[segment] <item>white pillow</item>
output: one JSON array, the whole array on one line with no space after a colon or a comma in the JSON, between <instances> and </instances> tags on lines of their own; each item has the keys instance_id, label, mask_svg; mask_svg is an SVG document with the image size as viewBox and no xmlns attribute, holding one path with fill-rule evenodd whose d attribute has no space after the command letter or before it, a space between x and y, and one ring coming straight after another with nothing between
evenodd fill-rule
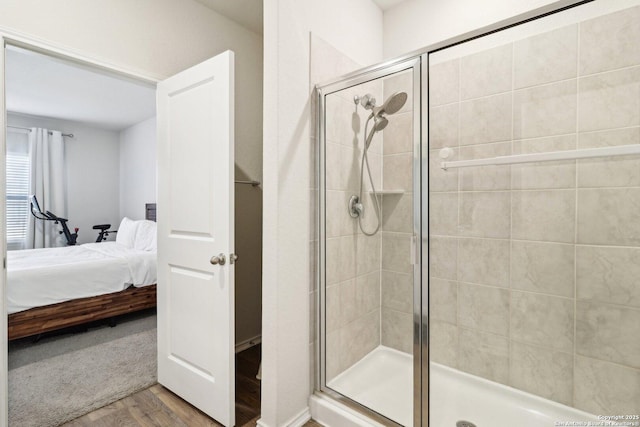
<instances>
[{"instance_id":1,"label":"white pillow","mask_svg":"<svg viewBox=\"0 0 640 427\"><path fill-rule=\"evenodd\" d=\"M157 251L157 227L155 222L146 220L137 221L138 225L136 232L135 240L134 244L134 248L138 250L149 251Z\"/></svg>"},{"instance_id":2,"label":"white pillow","mask_svg":"<svg viewBox=\"0 0 640 427\"><path fill-rule=\"evenodd\" d=\"M128 248L133 248L136 236L136 231L138 227L138 222L130 219L126 217L124 217L121 222L116 234L116 243L120 244Z\"/></svg>"}]
</instances>

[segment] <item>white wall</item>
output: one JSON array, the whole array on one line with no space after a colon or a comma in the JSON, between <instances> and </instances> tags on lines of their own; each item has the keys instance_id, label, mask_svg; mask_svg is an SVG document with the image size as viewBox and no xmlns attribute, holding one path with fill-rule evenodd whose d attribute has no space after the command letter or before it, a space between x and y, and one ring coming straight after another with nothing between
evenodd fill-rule
<instances>
[{"instance_id":1,"label":"white wall","mask_svg":"<svg viewBox=\"0 0 640 427\"><path fill-rule=\"evenodd\" d=\"M40 127L74 134L74 138L65 137L65 156L67 196L67 211L66 216L69 220L68 225L71 230L75 227L79 227L78 243L94 242L98 233L91 227L96 224L111 223L116 229L120 219L119 202L119 140L117 132L93 128L77 122L67 121L23 115L8 114L8 124L23 127ZM59 215L63 213L53 212Z\"/></svg>"},{"instance_id":2,"label":"white wall","mask_svg":"<svg viewBox=\"0 0 640 427\"><path fill-rule=\"evenodd\" d=\"M310 275L314 267L310 241L313 237L314 227L312 214L315 204L311 195L315 182L314 148L310 139L311 95L310 68L310 32L314 33L356 61L366 65L382 59L382 13L371 0L332 1L296 0L265 0L264 136L263 342L262 413L259 425L272 427L288 425L299 416L304 417L310 392L312 368L310 347L311 333Z\"/></svg>"},{"instance_id":3,"label":"white wall","mask_svg":"<svg viewBox=\"0 0 640 427\"><path fill-rule=\"evenodd\" d=\"M156 118L153 117L121 131L119 135L120 155L119 161L120 179L119 191L120 190L119 206L120 218L127 217L137 220L145 218L145 203L156 203L156 169L157 164L156 133Z\"/></svg>"},{"instance_id":4,"label":"white wall","mask_svg":"<svg viewBox=\"0 0 640 427\"><path fill-rule=\"evenodd\" d=\"M392 58L426 46L494 23L522 13L553 3L553 0L407 0L384 12L384 58Z\"/></svg>"}]
</instances>

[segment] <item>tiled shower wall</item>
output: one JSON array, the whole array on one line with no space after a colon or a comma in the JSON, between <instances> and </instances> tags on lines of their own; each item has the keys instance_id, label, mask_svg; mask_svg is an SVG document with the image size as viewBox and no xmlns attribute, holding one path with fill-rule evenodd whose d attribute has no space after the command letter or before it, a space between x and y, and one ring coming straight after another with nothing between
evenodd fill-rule
<instances>
[{"instance_id":1,"label":"tiled shower wall","mask_svg":"<svg viewBox=\"0 0 640 427\"><path fill-rule=\"evenodd\" d=\"M505 166L491 166L441 171L437 152L443 147L454 147L456 160L640 143L640 7L635 7L430 67L430 352L431 360L596 414L636 414L640 408L640 183L640 160L637 156Z\"/></svg>"}]
</instances>

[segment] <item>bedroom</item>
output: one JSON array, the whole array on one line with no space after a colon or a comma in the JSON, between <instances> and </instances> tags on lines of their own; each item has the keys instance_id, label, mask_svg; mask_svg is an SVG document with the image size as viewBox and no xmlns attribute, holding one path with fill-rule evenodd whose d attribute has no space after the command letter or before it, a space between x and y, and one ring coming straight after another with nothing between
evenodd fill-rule
<instances>
[{"instance_id":1,"label":"bedroom","mask_svg":"<svg viewBox=\"0 0 640 427\"><path fill-rule=\"evenodd\" d=\"M155 219L156 185L155 88L101 73L21 48L9 47L6 52L8 129L7 136L7 305L9 316L9 361L10 419L14 425L47 425L52 415L77 414L78 405L65 402L74 390L101 396L94 389L102 388L110 393L126 389L114 372L137 352L155 359L155 286L156 280L155 223L143 219ZM138 365L139 382L125 383L129 387L139 387L154 380L155 361ZM112 354L109 363L90 350L99 344L103 354ZM139 223L147 230L146 250L141 250L142 240L134 238L143 234ZM124 342L130 343L131 351L109 353ZM42 401L37 410L26 405L27 398ZM48 220L46 211L69 221ZM30 195L36 195L35 206L30 206ZM116 317L130 310L138 313ZM70 234L61 233L65 223ZM138 221L120 222L125 217Z\"/></svg>"},{"instance_id":2,"label":"bedroom","mask_svg":"<svg viewBox=\"0 0 640 427\"><path fill-rule=\"evenodd\" d=\"M156 156L154 147L148 144L155 132L155 119L143 117L142 122L119 129L101 129L93 123L82 123L80 118L50 119L65 108L62 100L68 98L70 90L66 90L54 103L56 112L12 108L8 101L8 134L21 134L25 139L28 131L14 127L30 128L34 126L60 131L66 134L74 134L73 138L63 137L68 160L74 160L80 167L67 171L68 209L63 215L69 219L69 229L79 228L78 243L93 242L99 233L91 228L96 224L111 223L111 231L118 228L122 217L127 216L136 219L144 218L144 209L146 202L155 201ZM243 259L242 267L236 275L237 308L236 349L242 349L260 342L260 233L254 230L260 226L261 188L250 185L236 184L236 200L237 248ZM243 153L237 157L235 175L239 181L250 181L261 175L251 170L256 152L248 152L246 146L238 144ZM24 79L40 72L40 81L52 82L55 73L45 71L42 66L31 63L14 73ZM32 52L10 48L7 52L7 96L11 97L11 84L12 62L17 53L32 59L41 56ZM98 97L103 105L117 91L113 90ZM91 107L76 107L76 112L82 117ZM95 142L98 149L91 154L89 140ZM60 59L44 58L51 63L60 65ZM155 90L152 90L152 104L155 108ZM125 101L124 105L131 105L133 101ZM24 83L22 87L30 87L30 83ZM109 241L115 237L111 233ZM9 394L11 404L12 389ZM121 108L115 108L117 114Z\"/></svg>"}]
</instances>

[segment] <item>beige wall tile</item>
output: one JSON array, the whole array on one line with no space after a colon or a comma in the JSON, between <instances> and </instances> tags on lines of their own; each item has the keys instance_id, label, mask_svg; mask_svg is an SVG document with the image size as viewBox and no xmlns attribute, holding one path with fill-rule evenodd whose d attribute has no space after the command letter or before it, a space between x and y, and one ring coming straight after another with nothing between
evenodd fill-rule
<instances>
[{"instance_id":1,"label":"beige wall tile","mask_svg":"<svg viewBox=\"0 0 640 427\"><path fill-rule=\"evenodd\" d=\"M428 135L429 141L429 147L433 149L445 147L457 147L459 134L458 132L459 122L459 104L455 103L437 107L432 107L429 111L429 131Z\"/></svg>"},{"instance_id":2,"label":"beige wall tile","mask_svg":"<svg viewBox=\"0 0 640 427\"><path fill-rule=\"evenodd\" d=\"M507 141L511 139L512 135L512 96L510 92L502 94L466 101L460 103L460 122L459 141L460 145L472 145L493 142ZM436 145L432 145L431 148L436 148Z\"/></svg>"},{"instance_id":3,"label":"beige wall tile","mask_svg":"<svg viewBox=\"0 0 640 427\"><path fill-rule=\"evenodd\" d=\"M633 306L640 309L640 248L623 248L588 246L580 246L576 247L576 267L577 282L576 295L578 299L600 301L600 302Z\"/></svg>"},{"instance_id":4,"label":"beige wall tile","mask_svg":"<svg viewBox=\"0 0 640 427\"><path fill-rule=\"evenodd\" d=\"M640 67L618 70L579 79L579 114L578 129L582 132L640 125Z\"/></svg>"},{"instance_id":5,"label":"beige wall tile","mask_svg":"<svg viewBox=\"0 0 640 427\"><path fill-rule=\"evenodd\" d=\"M640 221L636 221L640 206L640 188L629 188L627 189L582 189L578 191L578 213L577 217L578 237L578 243L585 244L606 244L622 246L640 246Z\"/></svg>"},{"instance_id":6,"label":"beige wall tile","mask_svg":"<svg viewBox=\"0 0 640 427\"><path fill-rule=\"evenodd\" d=\"M457 58L449 61L434 65L430 65L428 70L429 92L429 99L430 105L435 106L455 102L459 100L459 72L460 62Z\"/></svg>"},{"instance_id":7,"label":"beige wall tile","mask_svg":"<svg viewBox=\"0 0 640 427\"><path fill-rule=\"evenodd\" d=\"M429 273L431 277L456 280L457 276L457 239L444 237L430 237L429 240Z\"/></svg>"},{"instance_id":8,"label":"beige wall tile","mask_svg":"<svg viewBox=\"0 0 640 427\"><path fill-rule=\"evenodd\" d=\"M509 281L510 245L508 240L478 239L465 239L459 239L458 256L458 281L509 288Z\"/></svg>"},{"instance_id":9,"label":"beige wall tile","mask_svg":"<svg viewBox=\"0 0 640 427\"><path fill-rule=\"evenodd\" d=\"M381 274L382 280L380 291L382 296L381 301L382 307L405 313L413 313L413 298L414 284L413 275L408 273L401 273L385 271L383 270Z\"/></svg>"},{"instance_id":10,"label":"beige wall tile","mask_svg":"<svg viewBox=\"0 0 640 427\"><path fill-rule=\"evenodd\" d=\"M383 181L382 182L383 162L383 155L373 153L369 149L367 156L368 161L371 172L374 185L377 190L382 189ZM358 157L348 164L351 169L356 171L357 179L355 187L350 187L359 190L360 180L360 173L362 162L362 151L357 151ZM363 178L363 190L368 192L372 189L370 180L366 169ZM365 170L366 168L366 162L365 164Z\"/></svg>"},{"instance_id":11,"label":"beige wall tile","mask_svg":"<svg viewBox=\"0 0 640 427\"><path fill-rule=\"evenodd\" d=\"M578 186L583 187L611 187L640 186L640 156L622 156L578 160ZM640 144L640 127L595 132L579 134L579 148L595 148L622 145Z\"/></svg>"},{"instance_id":12,"label":"beige wall tile","mask_svg":"<svg viewBox=\"0 0 640 427\"><path fill-rule=\"evenodd\" d=\"M550 161L528 164L511 165L512 189L550 189L575 187L576 173L575 161ZM525 154L572 150L576 148L576 135L563 135L559 136L513 141L513 154Z\"/></svg>"},{"instance_id":13,"label":"beige wall tile","mask_svg":"<svg viewBox=\"0 0 640 427\"><path fill-rule=\"evenodd\" d=\"M511 291L511 339L525 343L541 345L567 352L573 351L574 335L574 304L572 299L517 291Z\"/></svg>"},{"instance_id":14,"label":"beige wall tile","mask_svg":"<svg viewBox=\"0 0 640 427\"><path fill-rule=\"evenodd\" d=\"M346 237L331 238L326 240L326 280L328 285L334 284L340 282L353 278L356 274L356 265L355 236L344 236Z\"/></svg>"},{"instance_id":15,"label":"beige wall tile","mask_svg":"<svg viewBox=\"0 0 640 427\"><path fill-rule=\"evenodd\" d=\"M355 272L358 276L381 270L380 269L380 259L381 243L380 232L374 236L368 236L361 234L355 237L355 250L354 248L356 263L355 268Z\"/></svg>"},{"instance_id":16,"label":"beige wall tile","mask_svg":"<svg viewBox=\"0 0 640 427\"><path fill-rule=\"evenodd\" d=\"M406 193L401 195L396 194L390 195L385 195L380 197L382 204L382 230L387 231L396 232L413 233L413 220L414 216L413 211L413 193Z\"/></svg>"},{"instance_id":17,"label":"beige wall tile","mask_svg":"<svg viewBox=\"0 0 640 427\"><path fill-rule=\"evenodd\" d=\"M510 166L487 166L464 168L460 169L461 191L468 191L506 190L510 189ZM459 156L460 160L466 160L487 158L501 156L506 156L511 154L511 142L504 142L502 143L483 144L481 145L462 147L459 150Z\"/></svg>"},{"instance_id":18,"label":"beige wall tile","mask_svg":"<svg viewBox=\"0 0 640 427\"><path fill-rule=\"evenodd\" d=\"M340 320L339 323L340 327L347 325L358 318L356 295L356 283L355 278L347 281L343 282L338 285L340 302L339 303L340 311L339 316Z\"/></svg>"},{"instance_id":19,"label":"beige wall tile","mask_svg":"<svg viewBox=\"0 0 640 427\"><path fill-rule=\"evenodd\" d=\"M459 369L464 371L499 383L508 384L509 378L509 348L508 339L502 336L479 332L479 331L460 328L459 334Z\"/></svg>"},{"instance_id":20,"label":"beige wall tile","mask_svg":"<svg viewBox=\"0 0 640 427\"><path fill-rule=\"evenodd\" d=\"M391 190L404 190L408 192L413 192L413 154L398 154L400 155L384 156L383 165L383 184L382 189Z\"/></svg>"},{"instance_id":21,"label":"beige wall tile","mask_svg":"<svg viewBox=\"0 0 640 427\"><path fill-rule=\"evenodd\" d=\"M511 245L511 285L513 289L544 293L573 298L575 289L574 276L575 271L574 246L562 244L513 241Z\"/></svg>"},{"instance_id":22,"label":"beige wall tile","mask_svg":"<svg viewBox=\"0 0 640 427\"><path fill-rule=\"evenodd\" d=\"M600 359L640 369L640 340L636 338L640 335L640 309L631 308L584 301L578 301L576 307L576 352L581 355Z\"/></svg>"},{"instance_id":23,"label":"beige wall tile","mask_svg":"<svg viewBox=\"0 0 640 427\"><path fill-rule=\"evenodd\" d=\"M364 124L363 117L356 111L356 107L353 102L336 95L330 95L326 97L325 110L326 117L325 136L327 141L347 146L353 148L357 147L361 138L362 128Z\"/></svg>"},{"instance_id":24,"label":"beige wall tile","mask_svg":"<svg viewBox=\"0 0 640 427\"><path fill-rule=\"evenodd\" d=\"M429 198L429 232L433 235L437 235L456 236L458 232L458 192L453 193L432 193Z\"/></svg>"},{"instance_id":25,"label":"beige wall tile","mask_svg":"<svg viewBox=\"0 0 640 427\"><path fill-rule=\"evenodd\" d=\"M512 84L512 44L506 44L506 45L487 50L468 56L462 58L460 68L460 89L461 99L469 99L504 92L511 90Z\"/></svg>"},{"instance_id":26,"label":"beige wall tile","mask_svg":"<svg viewBox=\"0 0 640 427\"><path fill-rule=\"evenodd\" d=\"M511 196L509 192L462 192L460 200L459 223L459 234L464 236L473 237L510 238L510 218Z\"/></svg>"},{"instance_id":27,"label":"beige wall tile","mask_svg":"<svg viewBox=\"0 0 640 427\"><path fill-rule=\"evenodd\" d=\"M340 329L340 348L339 352L343 362L340 364L346 369L356 363L380 344L380 311L376 310L364 316L359 318L345 327Z\"/></svg>"},{"instance_id":28,"label":"beige wall tile","mask_svg":"<svg viewBox=\"0 0 640 427\"><path fill-rule=\"evenodd\" d=\"M429 283L429 317L430 321L440 321L453 324L457 324L457 282L432 278Z\"/></svg>"},{"instance_id":29,"label":"beige wall tile","mask_svg":"<svg viewBox=\"0 0 640 427\"><path fill-rule=\"evenodd\" d=\"M311 62L310 71L310 79L313 84L319 83L333 79L341 75L357 69L362 66L339 51L332 45L311 32L310 43L311 52L310 57Z\"/></svg>"},{"instance_id":30,"label":"beige wall tile","mask_svg":"<svg viewBox=\"0 0 640 427\"><path fill-rule=\"evenodd\" d=\"M429 153L429 190L432 192L436 192L457 191L458 187L458 181L459 171L454 169L444 170L440 167L442 161L439 156L439 150L431 150Z\"/></svg>"},{"instance_id":31,"label":"beige wall tile","mask_svg":"<svg viewBox=\"0 0 640 427\"><path fill-rule=\"evenodd\" d=\"M512 341L510 352L510 382L511 386L566 405L573 405L573 358L572 354L524 344Z\"/></svg>"},{"instance_id":32,"label":"beige wall tile","mask_svg":"<svg viewBox=\"0 0 640 427\"><path fill-rule=\"evenodd\" d=\"M586 21L580 24L580 74L583 75L620 68L640 63L640 49L637 44L640 37L640 28L637 24L640 20L640 7L634 7Z\"/></svg>"},{"instance_id":33,"label":"beige wall tile","mask_svg":"<svg viewBox=\"0 0 640 427\"><path fill-rule=\"evenodd\" d=\"M395 272L408 273L412 272L412 266L410 263L410 253L411 235L406 234L383 232L382 235L382 269Z\"/></svg>"},{"instance_id":34,"label":"beige wall tile","mask_svg":"<svg viewBox=\"0 0 640 427\"><path fill-rule=\"evenodd\" d=\"M429 325L429 356L431 361L455 368L458 366L458 327L448 323L431 321Z\"/></svg>"},{"instance_id":35,"label":"beige wall tile","mask_svg":"<svg viewBox=\"0 0 640 427\"><path fill-rule=\"evenodd\" d=\"M381 344L406 353L413 353L413 314L400 312L382 307L381 334Z\"/></svg>"},{"instance_id":36,"label":"beige wall tile","mask_svg":"<svg viewBox=\"0 0 640 427\"><path fill-rule=\"evenodd\" d=\"M560 82L514 91L513 117L514 123L514 139L522 139L574 133L576 129L577 100L576 95L576 80L568 80Z\"/></svg>"},{"instance_id":37,"label":"beige wall tile","mask_svg":"<svg viewBox=\"0 0 640 427\"><path fill-rule=\"evenodd\" d=\"M572 243L575 239L575 190L550 190L548 191L519 191L513 192L512 201L512 235L514 239Z\"/></svg>"},{"instance_id":38,"label":"beige wall tile","mask_svg":"<svg viewBox=\"0 0 640 427\"><path fill-rule=\"evenodd\" d=\"M355 310L358 317L362 316L380 307L381 303L380 280L381 277L379 271L374 271L374 272L364 275L356 277L355 282L355 296L356 306Z\"/></svg>"},{"instance_id":39,"label":"beige wall tile","mask_svg":"<svg viewBox=\"0 0 640 427\"><path fill-rule=\"evenodd\" d=\"M575 407L594 414L637 414L640 400L640 370L633 369L610 363L580 356L575 357Z\"/></svg>"},{"instance_id":40,"label":"beige wall tile","mask_svg":"<svg viewBox=\"0 0 640 427\"><path fill-rule=\"evenodd\" d=\"M538 85L577 77L578 25L571 25L522 40L514 42L514 88L520 88Z\"/></svg>"},{"instance_id":41,"label":"beige wall tile","mask_svg":"<svg viewBox=\"0 0 640 427\"><path fill-rule=\"evenodd\" d=\"M342 236L357 234L358 227L357 222L348 214L348 202L353 193L341 191L326 191L326 235L328 238Z\"/></svg>"},{"instance_id":42,"label":"beige wall tile","mask_svg":"<svg viewBox=\"0 0 640 427\"><path fill-rule=\"evenodd\" d=\"M459 326L488 332L504 336L508 336L509 332L509 291L504 289L464 283L460 283L458 287L458 320Z\"/></svg>"},{"instance_id":43,"label":"beige wall tile","mask_svg":"<svg viewBox=\"0 0 640 427\"><path fill-rule=\"evenodd\" d=\"M359 180L361 156L357 151L352 148L337 144L331 143L326 143L326 182L327 190L336 190L357 192L359 189Z\"/></svg>"},{"instance_id":44,"label":"beige wall tile","mask_svg":"<svg viewBox=\"0 0 640 427\"><path fill-rule=\"evenodd\" d=\"M326 317L326 321L325 325L328 333L338 330L341 326L341 318L340 295L341 288L339 283L326 288L325 303Z\"/></svg>"},{"instance_id":45,"label":"beige wall tile","mask_svg":"<svg viewBox=\"0 0 640 427\"><path fill-rule=\"evenodd\" d=\"M383 152L385 155L403 153L412 153L414 148L413 139L413 116L411 112L404 113L398 113L388 117L389 123L383 133L384 147Z\"/></svg>"}]
</instances>

